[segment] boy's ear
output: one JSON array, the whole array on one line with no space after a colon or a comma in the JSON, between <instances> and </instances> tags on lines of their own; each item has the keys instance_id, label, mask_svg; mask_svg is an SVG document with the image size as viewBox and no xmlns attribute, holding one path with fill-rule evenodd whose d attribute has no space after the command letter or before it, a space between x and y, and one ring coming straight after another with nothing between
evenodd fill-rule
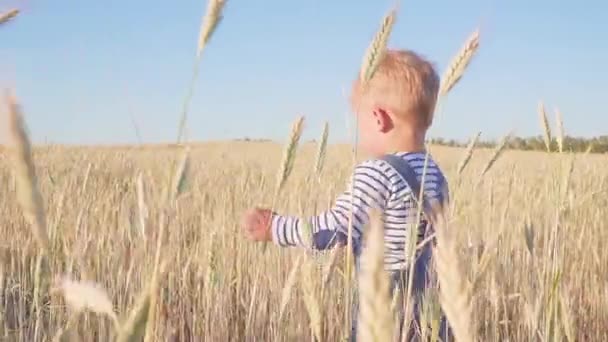
<instances>
[{"instance_id":1,"label":"boy's ear","mask_svg":"<svg viewBox=\"0 0 608 342\"><path fill-rule=\"evenodd\" d=\"M393 128L394 125L391 117L387 111L381 108L376 108L373 112L374 119L376 124L376 126L380 132L385 133L389 131Z\"/></svg>"}]
</instances>

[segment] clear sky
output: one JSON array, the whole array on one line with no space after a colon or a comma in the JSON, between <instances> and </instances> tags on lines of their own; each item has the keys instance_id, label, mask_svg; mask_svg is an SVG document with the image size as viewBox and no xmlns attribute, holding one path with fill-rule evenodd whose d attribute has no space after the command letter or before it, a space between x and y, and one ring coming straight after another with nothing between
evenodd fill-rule
<instances>
[{"instance_id":1,"label":"clear sky","mask_svg":"<svg viewBox=\"0 0 608 342\"><path fill-rule=\"evenodd\" d=\"M34 140L62 143L128 143L137 141L134 119L145 142L175 141L180 111L192 71L201 16L207 6L204 0L161 1L157 0L53 1L7 0L0 3L0 11L19 6L23 13L13 22L0 28L0 85L15 87ZM608 93L608 30L606 1L492 0L403 0L389 46L416 50L435 62L440 74L471 32L479 25L482 31L480 51L460 84L447 99L431 135L463 139L480 130L485 138L494 138L513 130L520 135L539 134L537 103L543 98L552 114L556 105L562 111L567 132L579 136L608 134L608 113L604 102ZM348 139L346 119L350 114L344 91L357 73L363 54L380 21L393 2L385 0L228 0L224 19L204 54L189 117L190 139L211 140L246 137L284 139L295 116L302 114L307 118L305 139L319 135L324 120L330 121L330 135L334 141Z\"/></svg>"}]
</instances>

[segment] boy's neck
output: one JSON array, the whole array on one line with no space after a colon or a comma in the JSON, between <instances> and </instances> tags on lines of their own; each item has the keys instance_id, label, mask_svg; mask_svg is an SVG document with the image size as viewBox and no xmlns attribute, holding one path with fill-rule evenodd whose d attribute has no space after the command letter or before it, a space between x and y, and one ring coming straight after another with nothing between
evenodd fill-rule
<instances>
[{"instance_id":1,"label":"boy's neck","mask_svg":"<svg viewBox=\"0 0 608 342\"><path fill-rule=\"evenodd\" d=\"M417 131L402 130L387 137L386 144L385 153L404 152L409 152L413 153L418 152L426 152L425 141L426 132L422 131Z\"/></svg>"}]
</instances>

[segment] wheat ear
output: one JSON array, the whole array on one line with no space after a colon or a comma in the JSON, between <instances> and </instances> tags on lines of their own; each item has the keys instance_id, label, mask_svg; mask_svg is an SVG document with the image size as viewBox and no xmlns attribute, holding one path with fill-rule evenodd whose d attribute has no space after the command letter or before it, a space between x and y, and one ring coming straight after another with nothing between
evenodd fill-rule
<instances>
[{"instance_id":1,"label":"wheat ear","mask_svg":"<svg viewBox=\"0 0 608 342\"><path fill-rule=\"evenodd\" d=\"M200 61L204 50L208 42L217 28L223 16L222 15L226 0L209 0L206 13L202 21L199 36L196 57L194 62L192 75L187 94L184 100L181 116L179 124L177 142L180 144L185 133L188 112L190 103L194 92L194 88L199 72Z\"/></svg>"},{"instance_id":2,"label":"wheat ear","mask_svg":"<svg viewBox=\"0 0 608 342\"><path fill-rule=\"evenodd\" d=\"M190 164L190 150L188 146L183 151L182 155L173 178L171 186L172 196L173 201L186 191L186 188L188 179L188 175Z\"/></svg>"},{"instance_id":3,"label":"wheat ear","mask_svg":"<svg viewBox=\"0 0 608 342\"><path fill-rule=\"evenodd\" d=\"M304 124L304 117L300 115L294 123L293 123L288 141L283 151L283 156L282 160L281 165L278 171L276 181L275 194L279 193L285 184L292 171L295 159L297 149L302 132Z\"/></svg>"},{"instance_id":4,"label":"wheat ear","mask_svg":"<svg viewBox=\"0 0 608 342\"><path fill-rule=\"evenodd\" d=\"M551 152L551 148L552 138L551 131L546 113L543 102L539 102L538 108L538 112L541 125L541 126L543 130L543 137L547 152Z\"/></svg>"},{"instance_id":5,"label":"wheat ear","mask_svg":"<svg viewBox=\"0 0 608 342\"><path fill-rule=\"evenodd\" d=\"M326 153L327 143L329 131L329 126L327 122L325 122L323 128L320 141L319 143L315 160L314 173L318 179L322 171L324 165Z\"/></svg>"},{"instance_id":6,"label":"wheat ear","mask_svg":"<svg viewBox=\"0 0 608 342\"><path fill-rule=\"evenodd\" d=\"M464 45L457 55L452 60L442 79L439 92L439 96L445 96L461 79L466 69L477 52L479 45L479 30L477 29L469 36Z\"/></svg>"},{"instance_id":7,"label":"wheat ear","mask_svg":"<svg viewBox=\"0 0 608 342\"><path fill-rule=\"evenodd\" d=\"M392 313L390 309L391 305L389 282L388 275L384 269L384 227L382 218L378 212L375 211L370 214L370 223L365 240L366 243L361 256L362 267L359 279L359 299L360 303L357 336L363 341L388 341L392 340L394 331L394 322Z\"/></svg>"},{"instance_id":8,"label":"wheat ear","mask_svg":"<svg viewBox=\"0 0 608 342\"><path fill-rule=\"evenodd\" d=\"M30 224L32 228L33 234L40 248L44 252L48 252L50 247L49 242L46 223L46 217L42 197L37 185L37 177L32 155L32 151L30 142L20 108L13 95L7 93L5 97L8 108L8 119L9 135L12 147L13 161L14 168L17 185L17 196L25 218Z\"/></svg>"},{"instance_id":9,"label":"wheat ear","mask_svg":"<svg viewBox=\"0 0 608 342\"><path fill-rule=\"evenodd\" d=\"M223 18L222 13L224 7L226 3L226 0L209 0L206 12L206 14L203 19L201 25L199 32L199 38L197 52L197 58L200 58L205 47Z\"/></svg>"},{"instance_id":10,"label":"wheat ear","mask_svg":"<svg viewBox=\"0 0 608 342\"><path fill-rule=\"evenodd\" d=\"M288 141L284 148L282 160L277 174L275 188L271 206L271 211L274 211L275 207L276 201L281 191L292 171L295 160L297 150L303 129L304 123L304 116L299 116L293 124L290 133ZM262 250L265 251L267 244L263 244Z\"/></svg>"},{"instance_id":11,"label":"wheat ear","mask_svg":"<svg viewBox=\"0 0 608 342\"><path fill-rule=\"evenodd\" d=\"M559 153L563 153L565 134L562 116L560 110L556 108L555 110L556 122L556 126L557 130L556 135L556 139Z\"/></svg>"},{"instance_id":12,"label":"wheat ear","mask_svg":"<svg viewBox=\"0 0 608 342\"><path fill-rule=\"evenodd\" d=\"M360 81L364 84L372 78L380 62L386 51L387 44L396 18L396 9L392 9L383 19L380 29L377 32L374 38L368 47L364 56L362 65L360 71Z\"/></svg>"},{"instance_id":13,"label":"wheat ear","mask_svg":"<svg viewBox=\"0 0 608 342\"><path fill-rule=\"evenodd\" d=\"M504 136L496 147L491 157L486 164L482 170L480 174L480 180L487 173L502 154L503 153L510 138L511 134L510 133L505 136Z\"/></svg>"},{"instance_id":14,"label":"wheat ear","mask_svg":"<svg viewBox=\"0 0 608 342\"><path fill-rule=\"evenodd\" d=\"M66 302L75 313L79 313L87 310L108 316L112 321L116 330L118 330L120 326L111 301L106 292L100 285L89 281L75 281L66 276L57 279L56 286L56 290L61 292Z\"/></svg>"},{"instance_id":15,"label":"wheat ear","mask_svg":"<svg viewBox=\"0 0 608 342\"><path fill-rule=\"evenodd\" d=\"M146 204L144 184L143 175L140 173L137 178L136 184L137 200L138 210L139 226L141 235L144 240L147 238L146 233L146 224L148 217L148 208Z\"/></svg>"},{"instance_id":16,"label":"wheat ear","mask_svg":"<svg viewBox=\"0 0 608 342\"><path fill-rule=\"evenodd\" d=\"M465 280L460 271L459 257L456 248L454 237L450 233L444 216L442 212L441 215L437 215L435 224L437 243L435 250L435 258L438 281L439 281L439 295L440 303L455 337L457 342L473 342L474 338L472 334L470 294L467 288Z\"/></svg>"},{"instance_id":17,"label":"wheat ear","mask_svg":"<svg viewBox=\"0 0 608 342\"><path fill-rule=\"evenodd\" d=\"M380 28L369 45L364 55L362 64L359 75L359 81L364 88L370 80L371 80L386 51L387 44L396 18L396 8L392 8L383 19ZM346 276L347 281L345 285L347 293L345 307L345 321L351 321L350 301L351 281L353 258L352 248L353 218L353 204L354 199L352 186L353 182L351 182L351 204L348 217L347 248L347 252L345 260ZM354 138L354 146L352 151L353 163L355 163L357 158L358 135L355 131ZM359 117L357 108L355 118L355 127L358 123ZM346 335L349 332L345 331Z\"/></svg>"},{"instance_id":18,"label":"wheat ear","mask_svg":"<svg viewBox=\"0 0 608 342\"><path fill-rule=\"evenodd\" d=\"M468 164L471 158L476 144L481 134L481 132L477 132L470 140L468 145L462 158L458 166L457 171L457 175L460 176L465 168Z\"/></svg>"},{"instance_id":19,"label":"wheat ear","mask_svg":"<svg viewBox=\"0 0 608 342\"><path fill-rule=\"evenodd\" d=\"M32 149L20 108L15 98L11 93L7 91L5 99L8 108L8 126L16 183L17 197L24 217L29 223L40 250L37 258L34 276L33 309L36 313L34 321L34 339L39 339L41 330L42 314L41 308L43 304L41 293L45 293L48 288L47 276L50 271L50 264L47 257L52 252L48 236L46 217L42 197L38 187L37 177L32 154Z\"/></svg>"},{"instance_id":20,"label":"wheat ear","mask_svg":"<svg viewBox=\"0 0 608 342\"><path fill-rule=\"evenodd\" d=\"M20 11L17 9L12 9L14 10L10 10L2 14L0 14L0 25L4 24L9 21L16 17L19 13Z\"/></svg>"},{"instance_id":21,"label":"wheat ear","mask_svg":"<svg viewBox=\"0 0 608 342\"><path fill-rule=\"evenodd\" d=\"M298 274L300 270L302 263L303 259L303 255L299 255L294 264L292 265L292 269L288 277L285 285L282 292L281 301L278 319L281 320L283 316L288 303L291 297L292 290L295 286Z\"/></svg>"},{"instance_id":22,"label":"wheat ear","mask_svg":"<svg viewBox=\"0 0 608 342\"><path fill-rule=\"evenodd\" d=\"M311 261L305 260L302 266L302 270L301 274L302 278L300 284L301 284L302 298L310 320L309 325L315 341L320 341L324 340L322 337L322 327L323 323L322 316L322 309L318 295L318 289L315 282L314 265Z\"/></svg>"},{"instance_id":23,"label":"wheat ear","mask_svg":"<svg viewBox=\"0 0 608 342\"><path fill-rule=\"evenodd\" d=\"M304 125L304 116L299 116L292 125L288 141L283 150L283 154L281 163L277 173L275 187L271 207L271 211L275 210L276 201L280 193L291 173L292 172L297 150L303 129Z\"/></svg>"}]
</instances>

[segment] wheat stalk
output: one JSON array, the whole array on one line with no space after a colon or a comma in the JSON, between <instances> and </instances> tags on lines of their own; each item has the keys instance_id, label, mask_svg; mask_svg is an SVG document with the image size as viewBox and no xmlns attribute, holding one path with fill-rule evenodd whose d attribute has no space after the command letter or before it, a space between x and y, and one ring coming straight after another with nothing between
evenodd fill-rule
<instances>
[{"instance_id":1,"label":"wheat stalk","mask_svg":"<svg viewBox=\"0 0 608 342\"><path fill-rule=\"evenodd\" d=\"M226 0L209 0L207 8L206 13L201 23L201 26L199 32L199 36L197 52L197 58L200 58L205 47L223 18L222 13L224 7L226 3Z\"/></svg>"},{"instance_id":2,"label":"wheat stalk","mask_svg":"<svg viewBox=\"0 0 608 342\"><path fill-rule=\"evenodd\" d=\"M292 171L295 159L297 149L302 132L304 123L304 117L300 115L293 124L288 141L284 148L282 161L277 174L275 190L275 194L279 193L285 184Z\"/></svg>"},{"instance_id":3,"label":"wheat stalk","mask_svg":"<svg viewBox=\"0 0 608 342\"><path fill-rule=\"evenodd\" d=\"M77 322L80 317L80 312L72 312L66 324L63 328L58 329L53 338L53 342L72 341L77 340L76 335L71 329L73 325L77 323Z\"/></svg>"},{"instance_id":4,"label":"wheat stalk","mask_svg":"<svg viewBox=\"0 0 608 342\"><path fill-rule=\"evenodd\" d=\"M158 293L158 284L160 280L167 272L167 262L162 262L155 270L150 281L140 295L131 311L117 333L116 342L140 342L144 337L144 341L150 341L153 337L154 323L153 325L154 315L154 307Z\"/></svg>"},{"instance_id":5,"label":"wheat stalk","mask_svg":"<svg viewBox=\"0 0 608 342\"><path fill-rule=\"evenodd\" d=\"M216 231L212 231L209 238L209 242L208 249L206 257L207 261L207 266L205 272L205 294L206 302L209 307L211 303L212 291L211 291L216 275L216 258L217 250L216 235Z\"/></svg>"},{"instance_id":6,"label":"wheat stalk","mask_svg":"<svg viewBox=\"0 0 608 342\"><path fill-rule=\"evenodd\" d=\"M564 129L562 116L560 110L556 108L555 110L556 120L556 124L557 130L556 137L558 148L559 153L563 153L564 141L565 137L565 133Z\"/></svg>"},{"instance_id":7,"label":"wheat stalk","mask_svg":"<svg viewBox=\"0 0 608 342\"><path fill-rule=\"evenodd\" d=\"M396 18L396 9L392 9L383 19L381 25L374 38L368 47L364 56L362 65L360 71L360 75L359 75L361 83L364 84L371 80L380 62L386 51L387 44Z\"/></svg>"},{"instance_id":8,"label":"wheat stalk","mask_svg":"<svg viewBox=\"0 0 608 342\"><path fill-rule=\"evenodd\" d=\"M311 189L315 184L318 185L321 180L321 175L324 165L326 157L327 143L329 131L329 127L328 122L325 122L323 128L322 133L320 138L316 155L315 160L313 171L309 176L309 178L315 178L316 182L309 182ZM317 210L317 201L315 200L313 205L315 213Z\"/></svg>"},{"instance_id":9,"label":"wheat stalk","mask_svg":"<svg viewBox=\"0 0 608 342\"><path fill-rule=\"evenodd\" d=\"M324 300L326 292L329 287L329 283L334 270L337 265L338 254L340 253L341 249L339 248L333 248L329 258L323 270L322 277L322 283L321 281L323 298Z\"/></svg>"},{"instance_id":10,"label":"wheat stalk","mask_svg":"<svg viewBox=\"0 0 608 342\"><path fill-rule=\"evenodd\" d=\"M149 287L141 294L136 303L129 316L118 333L117 342L130 342L141 341L145 334L146 328L148 322L151 305L151 299L152 295L151 288L154 286L149 285Z\"/></svg>"},{"instance_id":11,"label":"wheat stalk","mask_svg":"<svg viewBox=\"0 0 608 342\"><path fill-rule=\"evenodd\" d=\"M277 199L281 191L292 171L295 160L297 148L302 134L304 123L304 116L299 116L292 126L288 141L284 148L283 153L282 161L277 173L274 196L273 197L271 207L271 211L274 211ZM265 252L267 245L266 243L262 245L262 251Z\"/></svg>"},{"instance_id":12,"label":"wheat stalk","mask_svg":"<svg viewBox=\"0 0 608 342\"><path fill-rule=\"evenodd\" d=\"M319 178L323 168L325 160L327 144L328 137L329 131L329 127L327 122L325 122L323 128L315 160L314 169L314 174Z\"/></svg>"},{"instance_id":13,"label":"wheat stalk","mask_svg":"<svg viewBox=\"0 0 608 342\"><path fill-rule=\"evenodd\" d=\"M479 31L477 28L469 37L460 51L452 60L442 79L439 91L439 96L445 96L461 79L466 69L477 52L479 45Z\"/></svg>"},{"instance_id":14,"label":"wheat stalk","mask_svg":"<svg viewBox=\"0 0 608 342\"><path fill-rule=\"evenodd\" d=\"M317 289L313 280L315 276L313 272L314 268L310 261L306 261L303 265L302 279L301 284L301 289L303 293L303 301L310 320L310 328L317 341L321 341L322 327L322 312L319 300L316 296Z\"/></svg>"},{"instance_id":15,"label":"wheat stalk","mask_svg":"<svg viewBox=\"0 0 608 342\"><path fill-rule=\"evenodd\" d=\"M174 200L178 197L185 192L187 184L188 179L188 175L190 163L190 150L187 146L183 152L177 168L173 178L171 187L172 191L172 199Z\"/></svg>"},{"instance_id":16,"label":"wheat stalk","mask_svg":"<svg viewBox=\"0 0 608 342\"><path fill-rule=\"evenodd\" d=\"M470 140L470 141L465 151L461 160L458 165L457 171L457 175L460 176L465 168L468 164L472 156L474 149L475 146L481 134L481 132L477 132Z\"/></svg>"},{"instance_id":17,"label":"wheat stalk","mask_svg":"<svg viewBox=\"0 0 608 342\"><path fill-rule=\"evenodd\" d=\"M146 238L146 223L148 216L148 208L146 204L145 197L144 183L143 179L143 175L140 173L137 178L136 189L137 193L138 215L140 227L140 232L144 241Z\"/></svg>"},{"instance_id":18,"label":"wheat stalk","mask_svg":"<svg viewBox=\"0 0 608 342\"><path fill-rule=\"evenodd\" d=\"M574 327L574 320L572 316L572 305L570 297L567 290L560 289L559 298L559 307L561 314L560 316L565 336L566 341L571 342L577 341L574 337L575 328Z\"/></svg>"},{"instance_id":19,"label":"wheat stalk","mask_svg":"<svg viewBox=\"0 0 608 342\"><path fill-rule=\"evenodd\" d=\"M276 201L281 191L292 171L295 160L297 148L300 140L304 124L304 116L299 116L293 124L290 133L287 144L284 147L282 160L277 173L274 194L271 206L271 211L274 211L275 207ZM263 247L264 252L266 248L266 244L265 243Z\"/></svg>"},{"instance_id":20,"label":"wheat stalk","mask_svg":"<svg viewBox=\"0 0 608 342\"><path fill-rule=\"evenodd\" d=\"M13 95L7 93L5 98L8 108L8 118L9 136L12 146L13 162L17 186L17 196L25 218L30 224L32 228L33 234L39 246L43 252L48 252L50 247L47 230L46 217L41 194L38 187L38 182L35 168L32 156L32 151L26 127L21 112L20 107L17 103Z\"/></svg>"},{"instance_id":21,"label":"wheat stalk","mask_svg":"<svg viewBox=\"0 0 608 342\"><path fill-rule=\"evenodd\" d=\"M84 181L83 179L82 186L80 192L80 196L82 196L85 192L87 188L88 183L91 169L92 167L92 163L88 163L84 176Z\"/></svg>"},{"instance_id":22,"label":"wheat stalk","mask_svg":"<svg viewBox=\"0 0 608 342\"><path fill-rule=\"evenodd\" d=\"M547 152L551 152L551 146L552 138L551 131L546 113L543 102L539 102L538 109L539 118L541 123L541 126L543 130L543 137Z\"/></svg>"},{"instance_id":23,"label":"wheat stalk","mask_svg":"<svg viewBox=\"0 0 608 342\"><path fill-rule=\"evenodd\" d=\"M507 143L510 139L511 133L510 133L505 136L504 136L496 147L491 157L486 164L482 170L480 174L479 179L483 178L483 177L491 168L501 155L506 147Z\"/></svg>"},{"instance_id":24,"label":"wheat stalk","mask_svg":"<svg viewBox=\"0 0 608 342\"><path fill-rule=\"evenodd\" d=\"M392 8L383 19L379 29L365 52L359 74L359 81L364 88L372 78L386 51L388 42L396 17L396 8ZM354 199L353 195L352 182L351 183L351 203L348 220L347 245L347 254L345 259L346 273L346 292L350 294L353 256L352 248L353 212L353 204ZM350 302L350 295L347 294L345 309L345 321L351 321ZM354 139L354 146L352 155L354 164L356 162L357 156L358 135L355 130ZM357 108L355 118L355 126L358 125L359 116Z\"/></svg>"},{"instance_id":25,"label":"wheat stalk","mask_svg":"<svg viewBox=\"0 0 608 342\"><path fill-rule=\"evenodd\" d=\"M360 304L357 331L357 338L363 341L389 341L393 339L394 325L392 312L389 310L391 303L388 273L384 269L384 228L382 218L378 212L375 211L370 214L370 223L365 240L366 243L361 256L361 272L359 276L359 300Z\"/></svg>"},{"instance_id":26,"label":"wheat stalk","mask_svg":"<svg viewBox=\"0 0 608 342\"><path fill-rule=\"evenodd\" d=\"M465 280L462 276L460 270L459 257L456 248L454 237L448 234L449 230L444 215L437 215L435 226L437 240L437 244L435 248L435 256L437 275L439 282L439 296L441 305L453 331L456 341L461 342L473 342L474 338L472 334L471 310L470 295L467 288Z\"/></svg>"},{"instance_id":27,"label":"wheat stalk","mask_svg":"<svg viewBox=\"0 0 608 342\"><path fill-rule=\"evenodd\" d=\"M4 24L16 17L20 12L18 9L13 9L1 14L0 15L0 25Z\"/></svg>"},{"instance_id":28,"label":"wheat stalk","mask_svg":"<svg viewBox=\"0 0 608 342\"><path fill-rule=\"evenodd\" d=\"M154 320L156 315L156 307L158 295L158 279L164 271L163 270L164 265L161 264L162 246L166 229L168 224L167 209L164 207L160 214L159 223L159 231L157 237L153 272L150 291L151 291L148 306L148 316L145 328L145 335L144 340L147 342L154 338L155 330ZM168 195L165 199L166 201L165 205L172 204L168 201L175 201L180 194L184 192L186 181L189 162L189 149L187 146L183 152L182 158L177 166L166 191Z\"/></svg>"},{"instance_id":29,"label":"wheat stalk","mask_svg":"<svg viewBox=\"0 0 608 342\"><path fill-rule=\"evenodd\" d=\"M282 292L280 308L279 313L279 321L281 320L285 311L287 305L291 297L291 294L296 282L299 270L300 270L303 259L303 255L299 255L296 261L293 265Z\"/></svg>"},{"instance_id":30,"label":"wheat stalk","mask_svg":"<svg viewBox=\"0 0 608 342\"><path fill-rule=\"evenodd\" d=\"M188 112L190 103L194 92L194 88L199 72L200 61L204 50L223 17L222 12L226 2L226 0L209 0L206 13L202 21L200 29L196 56L194 62L192 76L186 96L183 103L182 113L179 124L177 142L180 143L185 132Z\"/></svg>"}]
</instances>

